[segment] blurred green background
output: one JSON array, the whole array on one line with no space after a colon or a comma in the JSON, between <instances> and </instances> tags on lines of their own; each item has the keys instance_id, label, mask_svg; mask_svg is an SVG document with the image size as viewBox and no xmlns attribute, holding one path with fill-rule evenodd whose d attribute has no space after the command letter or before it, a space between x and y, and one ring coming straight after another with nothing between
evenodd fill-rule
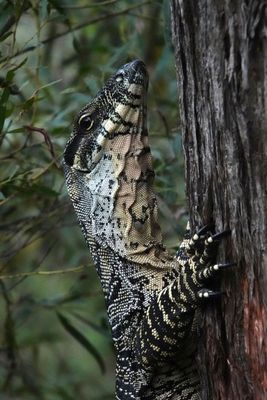
<instances>
[{"instance_id":1,"label":"blurred green background","mask_svg":"<svg viewBox=\"0 0 267 400\"><path fill-rule=\"evenodd\" d=\"M150 75L149 98L148 102L150 139L157 177L155 185L159 201L160 217L166 244L173 252L178 244L185 225L183 162L178 116L176 77L171 42L169 1L100 1L15 0L0 2L0 65L0 142L1 148L0 161L0 276L0 325L1 344L0 351L0 399L36 399L41 400L76 399L87 400L114 399L115 358L108 325L101 288L66 192L63 174L60 164L65 143L70 134L74 116L96 93L107 77L127 61L140 57L146 62Z\"/></svg>"}]
</instances>

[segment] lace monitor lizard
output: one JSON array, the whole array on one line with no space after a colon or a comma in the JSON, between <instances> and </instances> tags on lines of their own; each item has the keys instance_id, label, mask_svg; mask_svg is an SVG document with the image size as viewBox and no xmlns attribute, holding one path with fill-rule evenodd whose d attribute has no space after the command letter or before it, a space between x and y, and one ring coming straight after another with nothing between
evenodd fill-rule
<instances>
[{"instance_id":1,"label":"lace monitor lizard","mask_svg":"<svg viewBox=\"0 0 267 400\"><path fill-rule=\"evenodd\" d=\"M231 264L214 264L214 258L219 241L228 231L214 234L207 225L192 236L188 227L183 241L175 257L170 256L164 247L157 217L157 203L153 188L154 174L146 124L146 100L148 84L148 75L144 63L138 59L123 66L107 82L92 101L81 110L75 119L73 132L65 148L63 164L68 191L103 287L107 311L117 355L116 380L116 400L146 400L185 400L202 398L195 358L200 299L219 295L219 293L206 288L209 280Z\"/></svg>"}]
</instances>

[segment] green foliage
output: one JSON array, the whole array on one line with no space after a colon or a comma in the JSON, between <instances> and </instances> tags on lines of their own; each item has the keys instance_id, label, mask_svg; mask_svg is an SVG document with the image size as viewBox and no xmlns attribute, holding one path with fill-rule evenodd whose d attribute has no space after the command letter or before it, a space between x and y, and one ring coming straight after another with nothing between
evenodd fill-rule
<instances>
[{"instance_id":1,"label":"green foliage","mask_svg":"<svg viewBox=\"0 0 267 400\"><path fill-rule=\"evenodd\" d=\"M0 306L1 320L0 391L7 399L42 399L47 400L68 399L114 399L114 351L112 346L101 288L66 192L63 175L60 164L65 143L70 134L73 117L96 93L107 77L128 60L140 58L146 62L150 73L149 106L149 127L157 177L156 184L163 228L167 245L174 247L183 228L184 201L183 164L181 153L181 142L177 126L177 110L176 81L170 35L168 1L136 1L110 0L102 1L15 0L0 2L0 64L0 147L0 202L1 222L0 255L1 293Z\"/></svg>"}]
</instances>

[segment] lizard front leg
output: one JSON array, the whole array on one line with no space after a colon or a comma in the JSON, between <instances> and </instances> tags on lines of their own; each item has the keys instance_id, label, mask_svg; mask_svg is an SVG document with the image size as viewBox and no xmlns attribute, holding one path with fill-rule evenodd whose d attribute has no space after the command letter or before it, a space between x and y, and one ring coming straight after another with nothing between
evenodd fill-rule
<instances>
[{"instance_id":1,"label":"lizard front leg","mask_svg":"<svg viewBox=\"0 0 267 400\"><path fill-rule=\"evenodd\" d=\"M206 288L207 284L221 271L235 263L219 264L214 264L214 261L219 243L222 238L230 233L228 230L215 235L211 235L207 227L205 227L192 236L188 228L185 237L177 254L177 259L180 264L178 275L171 284L164 288L152 302L148 308L140 326L136 338L136 342L143 366L146 368L154 367L172 359L182 350L183 356L194 352L195 347L189 339L194 334L193 330L196 309L198 308L203 298L208 298L220 295L220 292L211 290Z\"/></svg>"},{"instance_id":2,"label":"lizard front leg","mask_svg":"<svg viewBox=\"0 0 267 400\"><path fill-rule=\"evenodd\" d=\"M186 337L190 332L192 325L196 304L196 299L188 302L182 292L183 284L178 277L175 281L161 291L159 295L152 301L146 312L136 335L135 347L144 369L149 369L163 364L173 358L175 354L178 354L182 347Z\"/></svg>"}]
</instances>

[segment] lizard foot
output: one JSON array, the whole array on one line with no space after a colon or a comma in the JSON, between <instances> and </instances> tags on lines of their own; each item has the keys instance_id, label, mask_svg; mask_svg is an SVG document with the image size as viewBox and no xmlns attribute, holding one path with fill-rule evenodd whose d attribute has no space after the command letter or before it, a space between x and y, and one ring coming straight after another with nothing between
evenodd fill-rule
<instances>
[{"instance_id":1,"label":"lizard foot","mask_svg":"<svg viewBox=\"0 0 267 400\"><path fill-rule=\"evenodd\" d=\"M210 225L206 225L192 235L189 227L188 227L183 241L177 253L176 257L182 267L183 272L191 288L195 294L197 299L206 299L220 297L222 293L218 291L214 291L206 288L213 279L219 277L222 272L236 265L234 262L224 263L215 263L218 247L222 239L230 235L231 231L228 229L218 233L213 233L213 227Z\"/></svg>"}]
</instances>

